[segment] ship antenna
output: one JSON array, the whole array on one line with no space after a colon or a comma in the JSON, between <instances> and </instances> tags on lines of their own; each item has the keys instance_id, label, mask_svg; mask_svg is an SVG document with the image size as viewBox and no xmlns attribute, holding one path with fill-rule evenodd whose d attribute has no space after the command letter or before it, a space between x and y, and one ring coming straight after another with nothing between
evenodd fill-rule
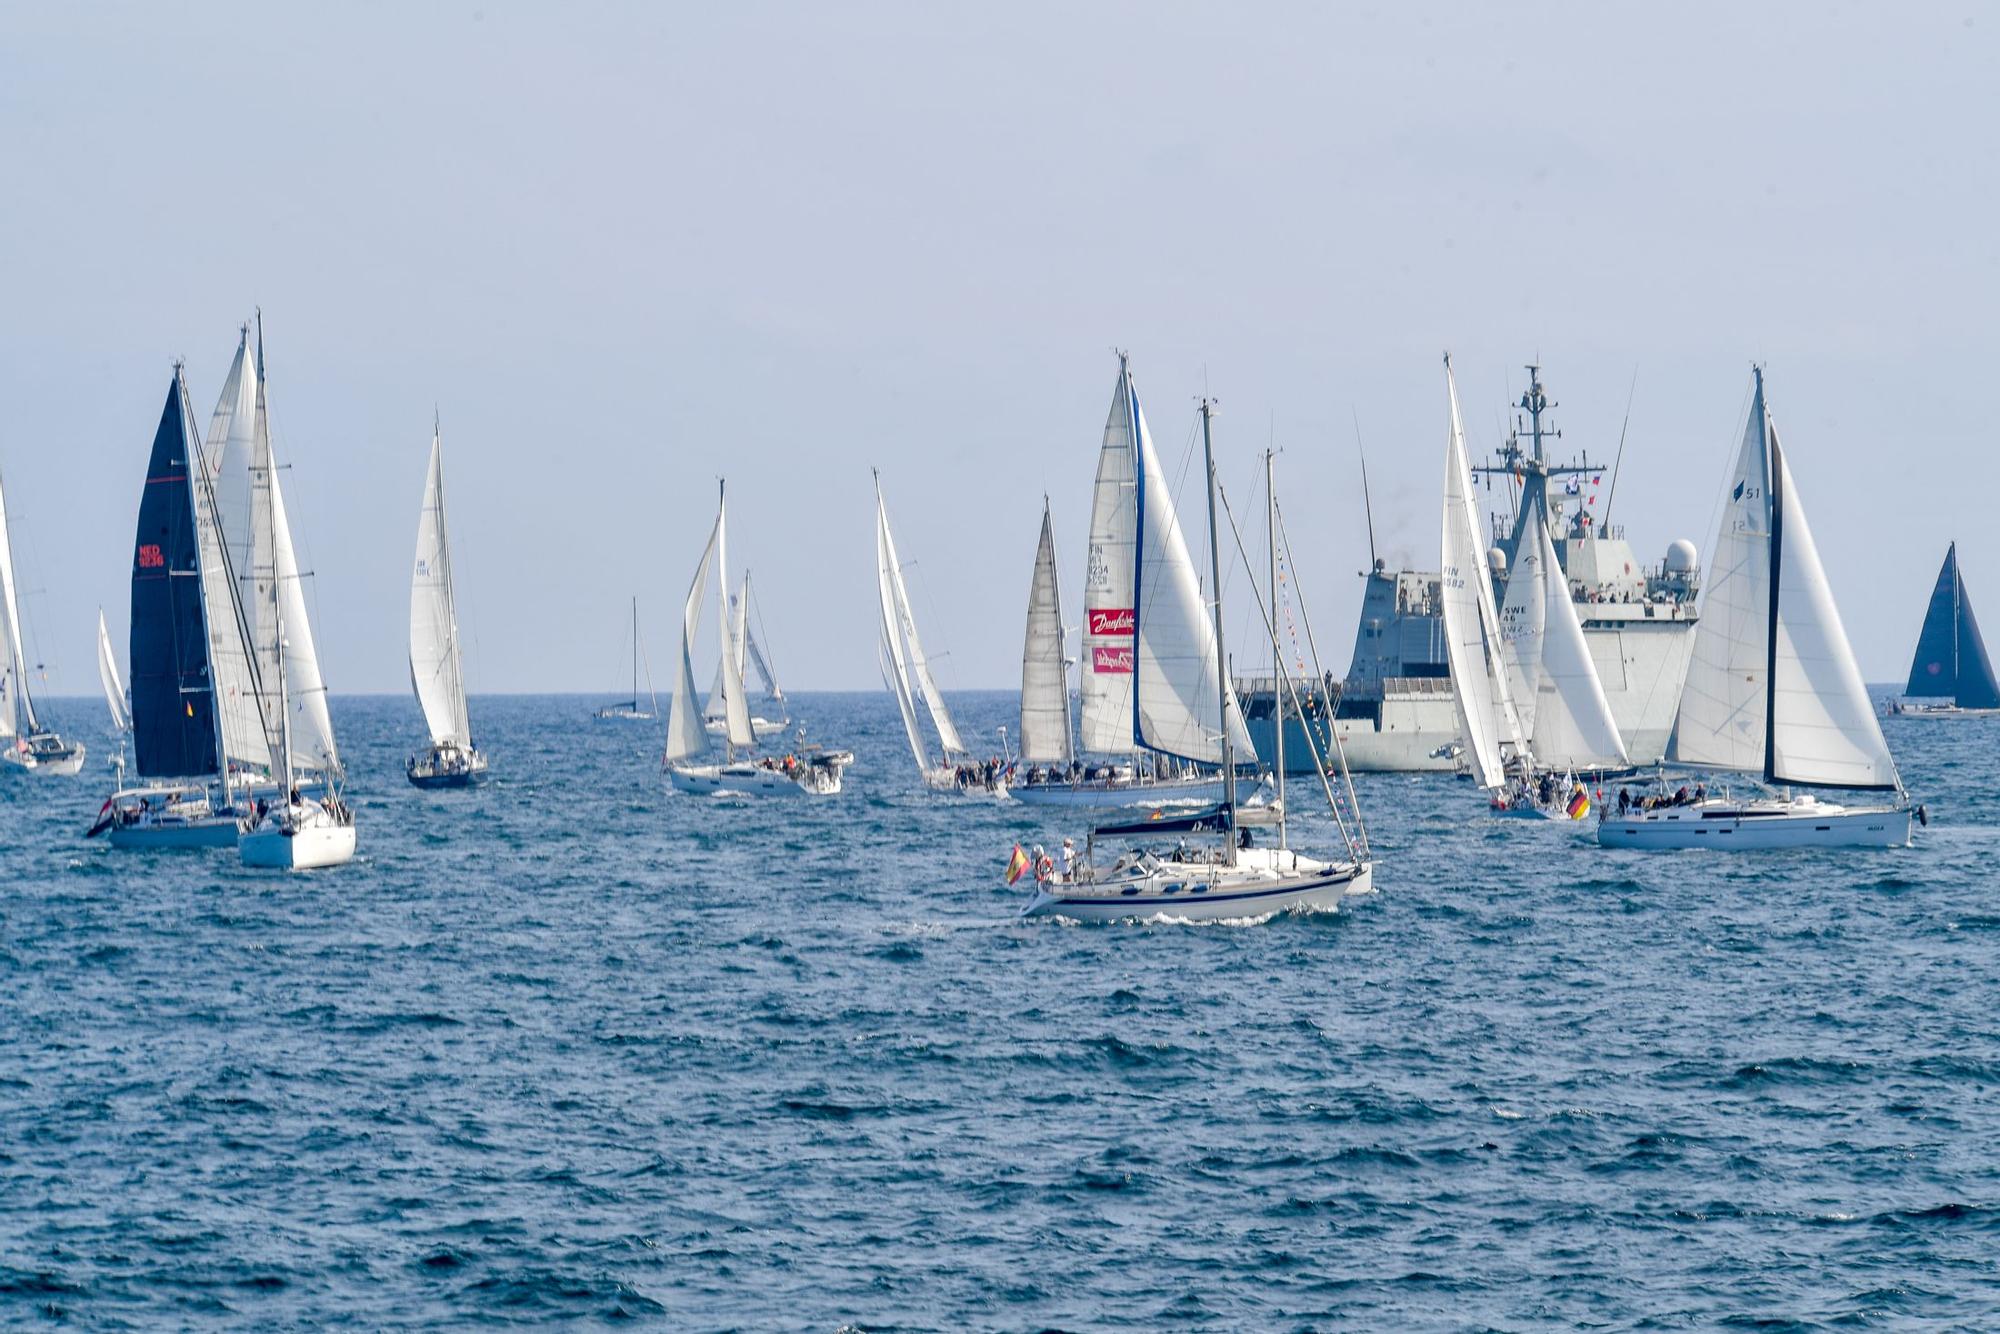
<instances>
[{"instance_id":1,"label":"ship antenna","mask_svg":"<svg viewBox=\"0 0 2000 1334\"><path fill-rule=\"evenodd\" d=\"M1628 390L1628 399L1610 483L1606 496L1606 506L1600 521L1603 531L1609 532L1609 520L1624 449L1632 404L1636 389L1637 367L1635 367Z\"/></svg>"},{"instance_id":2,"label":"ship antenna","mask_svg":"<svg viewBox=\"0 0 2000 1334\"><path fill-rule=\"evenodd\" d=\"M1375 536L1372 520L1372 503L1370 495L1364 448L1358 421L1358 410L1351 406L1364 494L1364 506L1370 549L1370 567L1371 574L1378 563Z\"/></svg>"}]
</instances>

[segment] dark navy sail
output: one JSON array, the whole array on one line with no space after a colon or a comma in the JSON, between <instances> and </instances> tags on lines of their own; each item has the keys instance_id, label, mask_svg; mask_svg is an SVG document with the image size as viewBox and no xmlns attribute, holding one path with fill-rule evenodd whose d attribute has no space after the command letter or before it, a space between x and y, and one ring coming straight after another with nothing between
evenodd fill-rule
<instances>
[{"instance_id":1,"label":"dark navy sail","mask_svg":"<svg viewBox=\"0 0 2000 1334\"><path fill-rule=\"evenodd\" d=\"M1904 694L1919 698L1951 698L1959 708L1978 709L2000 708L2000 682L1996 677L1960 576L1954 543L1949 547L1930 600Z\"/></svg>"},{"instance_id":2,"label":"dark navy sail","mask_svg":"<svg viewBox=\"0 0 2000 1334\"><path fill-rule=\"evenodd\" d=\"M130 687L137 772L144 777L186 777L217 772L216 731L190 474L194 459L179 376L171 386L156 434L138 516L131 591Z\"/></svg>"}]
</instances>

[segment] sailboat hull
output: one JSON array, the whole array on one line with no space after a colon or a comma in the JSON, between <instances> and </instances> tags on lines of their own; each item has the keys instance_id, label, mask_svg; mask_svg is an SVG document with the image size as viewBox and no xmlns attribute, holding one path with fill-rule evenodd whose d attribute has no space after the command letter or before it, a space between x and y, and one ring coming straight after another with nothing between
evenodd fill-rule
<instances>
[{"instance_id":1,"label":"sailboat hull","mask_svg":"<svg viewBox=\"0 0 2000 1334\"><path fill-rule=\"evenodd\" d=\"M1212 804L1225 798L1225 782L1220 776L1187 780L1089 779L1070 781L1020 783L1008 789L1014 799L1028 805L1082 809L1120 809L1183 804Z\"/></svg>"},{"instance_id":2,"label":"sailboat hull","mask_svg":"<svg viewBox=\"0 0 2000 1334\"><path fill-rule=\"evenodd\" d=\"M238 842L241 864L252 868L300 870L328 867L351 861L356 849L356 830L351 818L343 819L315 801L308 801L301 807L293 807L288 820L275 813L253 829L243 833Z\"/></svg>"},{"instance_id":3,"label":"sailboat hull","mask_svg":"<svg viewBox=\"0 0 2000 1334\"><path fill-rule=\"evenodd\" d=\"M234 815L213 815L205 817L184 819L169 818L150 823L111 827L107 832L108 842L115 848L134 851L226 848L236 846L240 835L240 823Z\"/></svg>"},{"instance_id":4,"label":"sailboat hull","mask_svg":"<svg viewBox=\"0 0 2000 1334\"><path fill-rule=\"evenodd\" d=\"M669 781L676 790L694 795L725 795L786 798L834 795L842 790L842 774L848 760L835 755L820 763L800 764L794 774L752 763L695 766L675 765L668 768Z\"/></svg>"},{"instance_id":5,"label":"sailboat hull","mask_svg":"<svg viewBox=\"0 0 2000 1334\"><path fill-rule=\"evenodd\" d=\"M44 776L74 776L81 771L85 758L85 747L79 744L40 752L33 750L9 749L0 753L0 762L18 770Z\"/></svg>"},{"instance_id":6,"label":"sailboat hull","mask_svg":"<svg viewBox=\"0 0 2000 1334\"><path fill-rule=\"evenodd\" d=\"M1021 915L1025 917L1052 916L1087 922L1141 921L1156 918L1188 922L1260 919L1287 912L1335 912L1342 897L1372 890L1372 864L1318 864L1297 857L1290 869L1248 868L1228 872L1209 867L1164 862L1136 875L1093 883L1043 885Z\"/></svg>"},{"instance_id":7,"label":"sailboat hull","mask_svg":"<svg viewBox=\"0 0 2000 1334\"><path fill-rule=\"evenodd\" d=\"M1598 826L1598 842L1604 847L1646 850L1713 849L1728 851L1800 848L1901 848L1910 842L1912 812L1905 807L1848 808L1804 797L1789 801L1734 802L1717 799L1626 816L1608 815Z\"/></svg>"}]
</instances>

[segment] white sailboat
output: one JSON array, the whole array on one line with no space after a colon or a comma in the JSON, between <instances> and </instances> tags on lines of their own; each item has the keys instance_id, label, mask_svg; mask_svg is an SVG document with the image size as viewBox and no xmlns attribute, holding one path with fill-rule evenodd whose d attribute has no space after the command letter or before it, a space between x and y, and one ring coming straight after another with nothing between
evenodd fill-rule
<instances>
[{"instance_id":1,"label":"white sailboat","mask_svg":"<svg viewBox=\"0 0 2000 1334\"><path fill-rule=\"evenodd\" d=\"M255 404L248 456L236 452L241 433L231 431L218 478L225 536L245 557L238 575L251 628L250 646L273 776L282 780L268 801L259 800L254 820L238 840L239 856L246 867L311 870L351 861L357 844L354 816L338 791L342 774L316 653L270 435L267 387L260 331L255 362ZM232 512L230 499L244 501L244 510Z\"/></svg>"},{"instance_id":2,"label":"white sailboat","mask_svg":"<svg viewBox=\"0 0 2000 1334\"><path fill-rule=\"evenodd\" d=\"M830 795L841 790L843 771L853 762L852 752L803 747L782 757L752 758L756 743L744 691L739 659L732 650L732 631L720 609L727 607L726 508L720 488L717 517L684 606L678 683L671 703L664 763L671 785L679 791L701 795L785 796ZM711 565L716 566L719 616L724 620L721 647L726 756L722 763L704 762L712 749L694 682L692 655Z\"/></svg>"},{"instance_id":3,"label":"white sailboat","mask_svg":"<svg viewBox=\"0 0 2000 1334\"><path fill-rule=\"evenodd\" d=\"M106 834L113 847L144 850L234 847L240 833L246 784L237 764L269 760L246 641L247 627L221 531L212 478L188 398L183 369L177 364L152 446L137 518L131 584L129 715L100 612L99 667L114 721L122 720L130 731L138 786L120 787L106 800L87 836ZM245 422L253 415L252 383L243 378L243 344L217 414L225 426L239 405Z\"/></svg>"},{"instance_id":4,"label":"white sailboat","mask_svg":"<svg viewBox=\"0 0 2000 1334\"><path fill-rule=\"evenodd\" d=\"M652 697L649 666L647 670L651 708L642 708L638 689L642 651L636 596L633 596L631 608L631 695L628 699L603 706L594 711L593 717L602 720L651 720L657 716L657 698Z\"/></svg>"},{"instance_id":5,"label":"white sailboat","mask_svg":"<svg viewBox=\"0 0 2000 1334\"><path fill-rule=\"evenodd\" d=\"M17 595L4 489L0 489L0 768L45 775L70 776L80 772L86 755L82 743L68 743L38 717L29 680L32 668L23 647L22 621Z\"/></svg>"},{"instance_id":6,"label":"white sailboat","mask_svg":"<svg viewBox=\"0 0 2000 1334\"><path fill-rule=\"evenodd\" d=\"M1120 353L1118 379L1101 443L1091 519L1080 674L1081 716L1080 749L1093 758L1018 776L1009 793L1026 804L1100 808L1212 803L1223 799L1224 777L1177 746L1179 738L1161 738L1169 744L1154 747L1144 736L1146 721L1135 705L1135 686L1142 662L1138 580L1146 545L1160 533L1159 516L1172 517L1172 502L1129 368L1129 359ZM1146 500L1153 518L1150 532L1141 520L1142 477L1153 476ZM1246 735L1233 753L1254 764L1256 757ZM1190 566L1188 578L1199 586Z\"/></svg>"},{"instance_id":7,"label":"white sailboat","mask_svg":"<svg viewBox=\"0 0 2000 1334\"><path fill-rule=\"evenodd\" d=\"M1647 800L1638 809L1602 817L1598 833L1603 846L1648 849L1681 848L1898 847L1910 841L1911 810L1845 633L1784 451L1767 407L1762 369L1757 367L1751 409L1724 510L1669 759L1683 765L1759 775L1773 795L1745 798L1711 794ZM1791 792L1795 787L1895 793L1895 804L1850 807Z\"/></svg>"},{"instance_id":8,"label":"white sailboat","mask_svg":"<svg viewBox=\"0 0 2000 1334\"><path fill-rule=\"evenodd\" d=\"M751 592L751 574L746 568L739 593L730 595L730 623L738 674L747 684L749 671L755 670L758 675L763 698L761 703L752 705L751 728L756 737L766 737L782 732L790 725L789 717L784 715L786 700L770 667L768 657L750 624ZM727 730L723 686L723 665L719 658L716 674L704 708L704 725L712 735L725 735ZM773 719L756 710L766 710L782 715Z\"/></svg>"},{"instance_id":9,"label":"white sailboat","mask_svg":"<svg viewBox=\"0 0 2000 1334\"><path fill-rule=\"evenodd\" d=\"M419 522L411 590L409 655L413 687L429 732L429 747L407 759L406 774L412 784L423 788L466 787L478 782L487 773L487 759L473 744L463 677L462 655L457 621L442 476L441 433L435 425Z\"/></svg>"},{"instance_id":10,"label":"white sailboat","mask_svg":"<svg viewBox=\"0 0 2000 1334\"><path fill-rule=\"evenodd\" d=\"M995 794L1004 792L1004 778L997 762L977 763L963 741L950 714L922 646L890 526L877 472L874 479L877 498L876 550L879 621L878 659L885 684L897 703L908 743L924 786L933 792ZM917 700L921 699L937 739L938 753L933 757L919 721Z\"/></svg>"},{"instance_id":11,"label":"white sailboat","mask_svg":"<svg viewBox=\"0 0 2000 1334\"><path fill-rule=\"evenodd\" d=\"M1140 743L1218 764L1226 789L1221 803L1192 813L1096 827L1083 859L1056 875L1037 870L1036 893L1023 914L1099 922L1163 916L1190 921L1256 919L1296 910L1332 911L1344 896L1372 889L1372 868L1364 838L1351 835L1328 786L1328 800L1348 849L1344 859L1324 860L1303 856L1289 846L1283 790L1283 764L1276 766L1277 800L1263 809L1239 806L1233 758L1238 746L1248 746L1240 710L1226 670L1221 597L1206 606L1157 461L1143 454L1137 480L1140 510L1133 701ZM1210 402L1204 398L1201 411L1207 490L1212 587L1221 588ZM1167 857L1145 846L1131 848L1100 873L1095 864L1099 839L1181 840ZM1271 523L1273 608L1266 622L1275 659L1279 652L1276 607L1276 522ZM1252 827L1276 825L1276 844L1254 847ZM1218 836L1219 846L1189 850L1188 834ZM1315 753L1316 767L1324 779L1326 763Z\"/></svg>"}]
</instances>

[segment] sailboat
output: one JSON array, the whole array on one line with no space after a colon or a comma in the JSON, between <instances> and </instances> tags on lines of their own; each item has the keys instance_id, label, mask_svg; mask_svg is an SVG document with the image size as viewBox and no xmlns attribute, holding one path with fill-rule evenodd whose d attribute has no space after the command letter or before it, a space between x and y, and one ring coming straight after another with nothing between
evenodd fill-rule
<instances>
[{"instance_id":1,"label":"sailboat","mask_svg":"<svg viewBox=\"0 0 2000 1334\"><path fill-rule=\"evenodd\" d=\"M782 757L752 758L756 743L745 698L740 661L732 649L732 630L722 609L727 607L726 516L725 492L719 487L718 513L684 607L678 683L670 707L664 766L674 789L700 795L786 796L829 795L841 790L843 770L854 762L851 751L803 747ZM726 758L722 763L704 762L712 749L694 682L692 654L711 566L716 567L719 615L725 622L721 639ZM735 619L740 625L743 609L739 602Z\"/></svg>"},{"instance_id":2,"label":"sailboat","mask_svg":"<svg viewBox=\"0 0 2000 1334\"><path fill-rule=\"evenodd\" d=\"M1372 865L1363 831L1357 840L1341 817L1329 784L1327 799L1347 846L1346 858L1327 861L1303 856L1289 846L1281 762L1274 769L1278 797L1265 808L1239 806L1234 755L1249 742L1227 670L1221 596L1207 608L1158 462L1147 449L1139 457L1135 567L1133 704L1140 744L1218 765L1225 788L1222 802L1191 813L1099 826L1092 831L1083 860L1051 875L1039 855L1035 894L1023 914L1105 922L1162 915L1192 921L1264 918L1288 910L1334 911L1343 896L1372 889ZM1221 589L1210 400L1200 406L1207 488L1211 586ZM1134 846L1100 873L1095 864L1099 839L1179 839L1170 855ZM1272 608L1267 623L1274 659L1279 658L1275 519L1271 525ZM1276 825L1275 845L1254 846L1253 827ZM1219 846L1189 849L1187 835L1215 837ZM1315 753L1315 764L1325 784L1326 763Z\"/></svg>"},{"instance_id":3,"label":"sailboat","mask_svg":"<svg viewBox=\"0 0 2000 1334\"><path fill-rule=\"evenodd\" d=\"M963 742L932 673L918 634L877 473L874 478L877 497L876 541L878 602L880 613L878 659L886 686L896 701L909 746L925 787L937 793L1003 793L1004 779L997 763L978 764ZM939 745L934 758L919 724L917 698L923 702Z\"/></svg>"},{"instance_id":4,"label":"sailboat","mask_svg":"<svg viewBox=\"0 0 2000 1334\"><path fill-rule=\"evenodd\" d=\"M255 399L248 451L239 448L244 435L232 429L217 473L225 536L242 555L237 571L247 616L258 701L277 789L268 801L260 800L252 823L239 838L239 855L245 866L280 869L309 869L342 864L352 859L356 845L355 817L338 790L343 775L327 706L327 692L319 667L269 427L268 393L260 325L254 368Z\"/></svg>"},{"instance_id":5,"label":"sailboat","mask_svg":"<svg viewBox=\"0 0 2000 1334\"><path fill-rule=\"evenodd\" d=\"M67 743L38 717L29 680L31 665L24 650L21 615L17 595L4 489L0 489L0 622L0 701L0 766L45 775L68 776L80 772L86 755L82 743Z\"/></svg>"},{"instance_id":6,"label":"sailboat","mask_svg":"<svg viewBox=\"0 0 2000 1334\"><path fill-rule=\"evenodd\" d=\"M120 750L113 766L121 771L125 766L125 748L132 729L129 696L123 681L109 636L106 619L100 606L97 645L97 658L100 681L114 728L120 735Z\"/></svg>"},{"instance_id":7,"label":"sailboat","mask_svg":"<svg viewBox=\"0 0 2000 1334\"><path fill-rule=\"evenodd\" d=\"M429 747L406 760L408 781L421 788L464 787L478 782L487 772L487 759L473 744L464 682L446 520L441 454L441 434L435 424L423 501L420 508L410 607L410 663L413 687L429 732Z\"/></svg>"},{"instance_id":8,"label":"sailboat","mask_svg":"<svg viewBox=\"0 0 2000 1334\"><path fill-rule=\"evenodd\" d=\"M1080 776L1076 769L1077 747L1070 702L1069 671L1074 662L1066 654L1067 631L1062 619L1059 573L1049 500L1044 496L1044 510L1031 582L1023 646L1019 732L1020 753L1015 767L1015 781L1024 786L1068 783Z\"/></svg>"},{"instance_id":9,"label":"sailboat","mask_svg":"<svg viewBox=\"0 0 2000 1334\"><path fill-rule=\"evenodd\" d=\"M657 700L653 700L651 709L642 709L638 689L642 643L639 628L636 596L633 597L631 610L632 690L630 698L601 707L594 712L594 717L601 720L651 720L657 716Z\"/></svg>"},{"instance_id":10,"label":"sailboat","mask_svg":"<svg viewBox=\"0 0 2000 1334\"><path fill-rule=\"evenodd\" d=\"M253 753L248 738L264 742L237 583L228 562L209 468L188 399L183 366L176 364L151 451L136 524L128 653L131 673L130 716L122 715L123 693L100 612L99 664L113 718L129 728L139 786L120 788L106 800L87 836L107 834L114 848L156 849L235 846L240 832L243 788L231 757ZM218 413L230 412L239 393L246 420L251 407L241 349Z\"/></svg>"},{"instance_id":11,"label":"sailboat","mask_svg":"<svg viewBox=\"0 0 2000 1334\"><path fill-rule=\"evenodd\" d=\"M1909 843L1911 810L1845 633L1768 405L1760 366L1742 446L1731 477L1686 683L1683 687L1670 761L1690 766L1756 774L1778 794L1747 799L1707 793L1645 800L1641 808L1601 819L1598 840L1607 847L1756 849L1802 847L1892 847ZM1894 805L1845 806L1790 792L1795 787L1895 793Z\"/></svg>"},{"instance_id":12,"label":"sailboat","mask_svg":"<svg viewBox=\"0 0 2000 1334\"><path fill-rule=\"evenodd\" d=\"M1954 541L1950 544L1927 608L1904 694L1890 703L1891 712L1898 716L1921 718L1983 717L2000 713L2000 687L1962 581Z\"/></svg>"},{"instance_id":13,"label":"sailboat","mask_svg":"<svg viewBox=\"0 0 2000 1334\"><path fill-rule=\"evenodd\" d=\"M1172 511L1172 501L1129 368L1129 358L1120 353L1118 379L1101 443L1090 530L1089 560L1085 574L1080 749L1097 758L1073 760L1066 768L1032 771L1009 789L1012 796L1028 804L1100 808L1212 803L1223 798L1224 778L1191 754L1195 748L1154 747L1145 738L1146 721L1135 703L1140 637L1138 570L1150 534L1145 525ZM1246 736L1232 752L1254 766L1257 757Z\"/></svg>"},{"instance_id":14,"label":"sailboat","mask_svg":"<svg viewBox=\"0 0 2000 1334\"><path fill-rule=\"evenodd\" d=\"M764 702L752 708L765 708L782 716L773 719L753 711L751 722L753 735L763 737L780 733L790 725L789 717L784 716L786 702L762 646L750 624L751 592L751 573L745 569L740 592L730 596L731 624L741 626L733 647L736 656L738 674L747 682L747 672L754 669L759 678ZM722 662L718 660L716 676L704 708L704 724L711 735L725 735L727 730L722 683ZM740 621L735 619L739 606L742 612Z\"/></svg>"}]
</instances>

